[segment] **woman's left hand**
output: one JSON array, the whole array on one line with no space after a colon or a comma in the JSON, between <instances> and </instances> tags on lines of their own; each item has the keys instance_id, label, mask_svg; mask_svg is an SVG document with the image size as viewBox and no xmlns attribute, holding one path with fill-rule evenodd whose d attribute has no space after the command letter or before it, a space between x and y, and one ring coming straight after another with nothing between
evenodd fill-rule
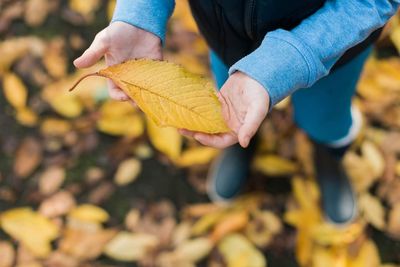
<instances>
[{"instance_id":1,"label":"woman's left hand","mask_svg":"<svg viewBox=\"0 0 400 267\"><path fill-rule=\"evenodd\" d=\"M269 104L269 95L263 86L252 78L241 72L237 71L230 76L221 89L218 96L222 106L222 112L225 120L228 126L232 131L228 133L216 134L207 134L198 132L194 132L183 129L179 130L181 134L192 137L204 145L219 148L225 148L239 142L242 147L247 147L251 139L255 134L266 116L268 112Z\"/></svg>"}]
</instances>

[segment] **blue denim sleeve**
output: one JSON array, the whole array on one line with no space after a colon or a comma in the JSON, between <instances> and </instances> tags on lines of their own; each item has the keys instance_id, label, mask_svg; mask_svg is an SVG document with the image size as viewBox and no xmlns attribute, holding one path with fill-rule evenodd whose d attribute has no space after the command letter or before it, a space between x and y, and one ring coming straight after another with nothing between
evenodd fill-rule
<instances>
[{"instance_id":1,"label":"blue denim sleeve","mask_svg":"<svg viewBox=\"0 0 400 267\"><path fill-rule=\"evenodd\" d=\"M234 64L229 71L230 75L236 71L242 71L263 85L269 93L271 100L271 107L298 89L309 87L321 78L327 75L334 64L345 51L366 39L373 31L383 26L396 11L400 4L400 0L328 0L322 8L306 19L299 25L290 31L279 29L266 35L261 45L254 51Z\"/></svg>"},{"instance_id":2,"label":"blue denim sleeve","mask_svg":"<svg viewBox=\"0 0 400 267\"><path fill-rule=\"evenodd\" d=\"M116 21L120 21L125 22L137 27L141 28L154 34L158 36L162 40L163 44L165 40L166 26L167 22L173 11L175 4L175 0L117 0L112 22Z\"/></svg>"}]
</instances>

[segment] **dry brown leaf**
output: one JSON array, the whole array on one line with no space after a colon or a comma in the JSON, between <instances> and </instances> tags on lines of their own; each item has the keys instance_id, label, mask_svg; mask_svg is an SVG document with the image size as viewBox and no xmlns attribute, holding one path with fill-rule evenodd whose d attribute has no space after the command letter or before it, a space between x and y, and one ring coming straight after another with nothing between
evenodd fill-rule
<instances>
[{"instance_id":1,"label":"dry brown leaf","mask_svg":"<svg viewBox=\"0 0 400 267\"><path fill-rule=\"evenodd\" d=\"M264 174L270 176L283 176L292 175L297 171L298 167L295 163L291 161L281 157L274 155L259 155L261 156L256 156L253 163L254 164L254 168Z\"/></svg>"},{"instance_id":2,"label":"dry brown leaf","mask_svg":"<svg viewBox=\"0 0 400 267\"><path fill-rule=\"evenodd\" d=\"M31 174L38 166L42 160L42 147L37 139L30 137L26 137L22 142L17 150L13 168L15 174L21 178L25 178Z\"/></svg>"},{"instance_id":3,"label":"dry brown leaf","mask_svg":"<svg viewBox=\"0 0 400 267\"><path fill-rule=\"evenodd\" d=\"M103 252L109 257L116 260L130 262L139 260L146 256L148 253L158 245L159 241L157 237L149 234L139 233L120 232L108 243Z\"/></svg>"},{"instance_id":4,"label":"dry brown leaf","mask_svg":"<svg viewBox=\"0 0 400 267\"><path fill-rule=\"evenodd\" d=\"M61 216L66 214L76 206L76 203L74 198L72 194L66 191L61 191L44 200L39 207L39 213L47 217L56 217Z\"/></svg>"},{"instance_id":5,"label":"dry brown leaf","mask_svg":"<svg viewBox=\"0 0 400 267\"><path fill-rule=\"evenodd\" d=\"M59 249L64 253L71 256L81 260L91 260L95 259L101 255L107 243L117 234L117 230L109 229L105 230L101 229L87 231L80 229L76 229L68 227L64 232L62 239L60 240Z\"/></svg>"},{"instance_id":6,"label":"dry brown leaf","mask_svg":"<svg viewBox=\"0 0 400 267\"><path fill-rule=\"evenodd\" d=\"M178 133L176 129L169 127L158 127L155 123L148 119L147 122L147 129L150 141L155 148L166 155L172 160L176 160L179 156L181 152L182 142L182 136Z\"/></svg>"},{"instance_id":7,"label":"dry brown leaf","mask_svg":"<svg viewBox=\"0 0 400 267\"><path fill-rule=\"evenodd\" d=\"M64 168L56 166L51 166L44 170L44 171L39 178L39 192L45 195L49 195L55 192L60 188L64 181L66 176L66 172Z\"/></svg>"},{"instance_id":8,"label":"dry brown leaf","mask_svg":"<svg viewBox=\"0 0 400 267\"><path fill-rule=\"evenodd\" d=\"M367 222L368 222L376 228L380 230L382 230L386 227L385 218L385 209L382 204L378 198L373 196L368 193L363 193L359 198L358 203L359 201L359 208L362 213L363 216Z\"/></svg>"},{"instance_id":9,"label":"dry brown leaf","mask_svg":"<svg viewBox=\"0 0 400 267\"><path fill-rule=\"evenodd\" d=\"M255 248L245 237L239 234L235 233L229 235L222 239L218 245L218 249L222 255L228 267L266 267L267 263L262 253Z\"/></svg>"},{"instance_id":10,"label":"dry brown leaf","mask_svg":"<svg viewBox=\"0 0 400 267\"><path fill-rule=\"evenodd\" d=\"M16 74L12 73L8 73L4 75L3 80L3 90L5 97L10 104L11 105L16 109L24 108L25 107L27 102L28 92L26 87L23 83L22 81Z\"/></svg>"},{"instance_id":11,"label":"dry brown leaf","mask_svg":"<svg viewBox=\"0 0 400 267\"><path fill-rule=\"evenodd\" d=\"M0 219L1 227L4 231L17 240L21 241L36 257L45 257L49 255L51 251L51 246L50 242L54 240L58 235L59 228L52 222L45 217L33 211L29 208L16 208L2 213Z\"/></svg>"},{"instance_id":12,"label":"dry brown leaf","mask_svg":"<svg viewBox=\"0 0 400 267\"><path fill-rule=\"evenodd\" d=\"M138 176L141 170L141 163L138 159L134 158L130 158L121 162L115 174L114 179L115 183L118 185L123 186L128 184L134 181Z\"/></svg>"},{"instance_id":13,"label":"dry brown leaf","mask_svg":"<svg viewBox=\"0 0 400 267\"><path fill-rule=\"evenodd\" d=\"M0 241L0 267L12 267L14 263L15 257L15 252L13 247L11 243L6 241Z\"/></svg>"},{"instance_id":14,"label":"dry brown leaf","mask_svg":"<svg viewBox=\"0 0 400 267\"><path fill-rule=\"evenodd\" d=\"M45 20L47 17L49 10L49 4L48 0L27 0L25 6L25 21L29 26L34 27L40 26Z\"/></svg>"},{"instance_id":15,"label":"dry brown leaf","mask_svg":"<svg viewBox=\"0 0 400 267\"><path fill-rule=\"evenodd\" d=\"M140 108L159 126L171 126L177 128L182 128L194 131L209 133L220 133L229 131L222 116L221 105L216 95L216 91L213 87L212 82L197 75L188 72L181 67L175 64L166 62L147 59L141 59L137 60L131 60L124 63L112 66L90 75L94 75L103 76L111 79L137 103ZM71 88L72 90L76 85Z\"/></svg>"}]
</instances>

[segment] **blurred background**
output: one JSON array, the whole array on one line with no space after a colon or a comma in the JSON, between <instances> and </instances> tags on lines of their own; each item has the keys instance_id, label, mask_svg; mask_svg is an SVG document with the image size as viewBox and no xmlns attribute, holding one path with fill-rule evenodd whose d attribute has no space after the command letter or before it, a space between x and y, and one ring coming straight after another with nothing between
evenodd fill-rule
<instances>
[{"instance_id":1,"label":"blurred background","mask_svg":"<svg viewBox=\"0 0 400 267\"><path fill-rule=\"evenodd\" d=\"M339 229L325 223L318 206L319 194L313 176L312 147L303 133L292 124L290 100L286 100L275 108L260 130L260 143L254 160L245 195L230 205L222 207L209 203L205 191L206 176L209 164L219 151L198 145L195 141L181 137L174 128L157 128L130 104L108 100L105 78L88 78L72 93L67 92L73 83L84 74L99 70L105 64L99 64L89 70L76 70L71 63L90 45L96 33L108 25L115 5L114 0L0 0L0 266L53 266L57 267L92 266L203 266L256 267L260 266L369 267L400 267L400 23L397 16L390 22L364 70L354 102L364 113L365 123L362 133L345 158L345 164L359 197L360 216L354 224ZM210 77L207 47L197 30L186 1L179 0L168 28L165 59L182 65L192 72Z\"/></svg>"}]
</instances>

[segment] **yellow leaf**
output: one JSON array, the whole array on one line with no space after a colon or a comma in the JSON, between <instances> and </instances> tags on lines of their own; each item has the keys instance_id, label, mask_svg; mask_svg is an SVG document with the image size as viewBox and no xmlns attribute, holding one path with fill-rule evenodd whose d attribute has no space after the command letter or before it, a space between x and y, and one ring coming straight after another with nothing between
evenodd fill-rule
<instances>
[{"instance_id":1,"label":"yellow leaf","mask_svg":"<svg viewBox=\"0 0 400 267\"><path fill-rule=\"evenodd\" d=\"M69 121L60 119L52 118L47 118L42 121L42 123L40 127L40 131L43 135L48 136L62 136L64 135L71 130L72 127Z\"/></svg>"},{"instance_id":2,"label":"yellow leaf","mask_svg":"<svg viewBox=\"0 0 400 267\"><path fill-rule=\"evenodd\" d=\"M378 149L376 145L369 141L365 141L361 146L361 151L363 156L368 163L371 167L371 171L372 170L375 177L380 177L383 175L385 168L385 160L383 157L382 152Z\"/></svg>"},{"instance_id":3,"label":"yellow leaf","mask_svg":"<svg viewBox=\"0 0 400 267\"><path fill-rule=\"evenodd\" d=\"M111 20L113 16L114 11L116 3L116 0L109 0L107 6L107 16L109 21L111 21Z\"/></svg>"},{"instance_id":4,"label":"yellow leaf","mask_svg":"<svg viewBox=\"0 0 400 267\"><path fill-rule=\"evenodd\" d=\"M400 238L400 203L396 203L393 207L389 213L388 228L389 229L387 229L390 234L397 238Z\"/></svg>"},{"instance_id":5,"label":"yellow leaf","mask_svg":"<svg viewBox=\"0 0 400 267\"><path fill-rule=\"evenodd\" d=\"M254 160L254 165L255 169L261 172L266 175L271 176L281 176L290 175L294 174L297 170L297 165L293 162L284 158L274 155L260 155L262 156L257 156Z\"/></svg>"},{"instance_id":6,"label":"yellow leaf","mask_svg":"<svg viewBox=\"0 0 400 267\"><path fill-rule=\"evenodd\" d=\"M385 210L382 204L378 198L373 196L368 193L363 193L359 198L359 208L361 211L363 216L366 220L368 222L378 229L382 230L384 229L386 225L385 220Z\"/></svg>"},{"instance_id":7,"label":"yellow leaf","mask_svg":"<svg viewBox=\"0 0 400 267\"><path fill-rule=\"evenodd\" d=\"M126 185L130 183L136 179L141 170L141 162L138 160L134 158L129 158L131 159L127 159L120 163L120 164L114 177L114 180L116 184L121 186Z\"/></svg>"},{"instance_id":8,"label":"yellow leaf","mask_svg":"<svg viewBox=\"0 0 400 267\"><path fill-rule=\"evenodd\" d=\"M76 96L67 94L61 94L56 97L52 99L49 103L54 110L61 115L68 118L75 118L79 116L80 116L83 111L83 107L82 104Z\"/></svg>"},{"instance_id":9,"label":"yellow leaf","mask_svg":"<svg viewBox=\"0 0 400 267\"><path fill-rule=\"evenodd\" d=\"M201 165L209 163L219 152L220 151L214 148L208 147L199 146L201 147L195 147L184 150L180 156L176 161L176 164L181 167L188 167L194 165Z\"/></svg>"},{"instance_id":10,"label":"yellow leaf","mask_svg":"<svg viewBox=\"0 0 400 267\"><path fill-rule=\"evenodd\" d=\"M178 158L181 153L182 141L182 136L178 133L176 129L170 127L166 127L162 128L158 126L151 120L147 119L147 129L150 141L155 148L161 152L167 155L170 159L174 160Z\"/></svg>"},{"instance_id":11,"label":"yellow leaf","mask_svg":"<svg viewBox=\"0 0 400 267\"><path fill-rule=\"evenodd\" d=\"M91 15L100 7L101 1L97 0L87 0L83 1L79 0L70 0L69 3L70 8L75 11L85 16L87 16Z\"/></svg>"},{"instance_id":12,"label":"yellow leaf","mask_svg":"<svg viewBox=\"0 0 400 267\"><path fill-rule=\"evenodd\" d=\"M18 122L23 125L31 127L36 125L38 120L38 116L34 111L27 107L18 108L16 117Z\"/></svg>"},{"instance_id":13,"label":"yellow leaf","mask_svg":"<svg viewBox=\"0 0 400 267\"><path fill-rule=\"evenodd\" d=\"M233 232L239 231L245 228L248 223L249 219L249 214L245 211L239 211L235 212L229 213L222 217L215 226L211 235L211 239L215 242L217 242L222 238L227 235Z\"/></svg>"},{"instance_id":14,"label":"yellow leaf","mask_svg":"<svg viewBox=\"0 0 400 267\"><path fill-rule=\"evenodd\" d=\"M361 248L359 253L355 259L350 259L349 262L348 267L379 267L380 265L380 258L378 250L376 246L373 241L369 240L368 240L366 241L365 241Z\"/></svg>"},{"instance_id":15,"label":"yellow leaf","mask_svg":"<svg viewBox=\"0 0 400 267\"><path fill-rule=\"evenodd\" d=\"M191 231L194 236L202 235L215 225L225 214L225 212L219 211L215 211L208 214L201 216L199 220L194 224Z\"/></svg>"},{"instance_id":16,"label":"yellow leaf","mask_svg":"<svg viewBox=\"0 0 400 267\"><path fill-rule=\"evenodd\" d=\"M11 105L16 109L23 108L26 106L27 98L28 94L27 89L19 77L13 73L8 73L4 75L3 80L3 89L5 97L10 104Z\"/></svg>"},{"instance_id":17,"label":"yellow leaf","mask_svg":"<svg viewBox=\"0 0 400 267\"><path fill-rule=\"evenodd\" d=\"M252 215L253 219L247 225L245 230L245 234L253 243L259 247L264 247L268 245L272 240L273 236L281 231L283 227L282 223L277 215L276 215L270 211L257 211Z\"/></svg>"},{"instance_id":18,"label":"yellow leaf","mask_svg":"<svg viewBox=\"0 0 400 267\"><path fill-rule=\"evenodd\" d=\"M33 211L29 208L19 208L11 210L2 213L0 218L1 228L8 234L17 240L21 241L36 257L47 257L51 251L51 246L50 242L58 236L58 227L52 222L43 216Z\"/></svg>"},{"instance_id":19,"label":"yellow leaf","mask_svg":"<svg viewBox=\"0 0 400 267\"><path fill-rule=\"evenodd\" d=\"M122 136L137 137L143 134L144 130L144 126L143 121L141 117L136 110L130 104L126 102L106 101L101 107L99 111L100 117L97 122L97 128L103 132L111 135Z\"/></svg>"},{"instance_id":20,"label":"yellow leaf","mask_svg":"<svg viewBox=\"0 0 400 267\"><path fill-rule=\"evenodd\" d=\"M188 240L179 245L174 252L175 255L180 259L185 260L191 262L197 262L207 256L210 252L213 247L213 245L211 241L207 238L203 237L199 237L199 238Z\"/></svg>"},{"instance_id":21,"label":"yellow leaf","mask_svg":"<svg viewBox=\"0 0 400 267\"><path fill-rule=\"evenodd\" d=\"M149 234L142 233L138 233L120 232L109 242L105 248L104 253L109 257L116 260L130 262L138 260L143 258L150 250L158 245L159 241L157 237Z\"/></svg>"},{"instance_id":22,"label":"yellow leaf","mask_svg":"<svg viewBox=\"0 0 400 267\"><path fill-rule=\"evenodd\" d=\"M178 65L162 61L158 61L147 59L141 59L137 60L132 60L106 68L93 75L100 75L111 79L138 104L141 110L145 113L159 126L171 126L177 128L182 128L194 131L209 133L220 133L229 131L222 116L221 105L217 97L216 91L211 81L200 76L190 73Z\"/></svg>"},{"instance_id":23,"label":"yellow leaf","mask_svg":"<svg viewBox=\"0 0 400 267\"><path fill-rule=\"evenodd\" d=\"M99 207L89 204L84 204L75 208L69 213L69 217L77 220L85 222L102 223L107 221L109 217L108 213L106 211Z\"/></svg>"},{"instance_id":24,"label":"yellow leaf","mask_svg":"<svg viewBox=\"0 0 400 267\"><path fill-rule=\"evenodd\" d=\"M364 228L362 224L358 223L354 223L343 228L339 228L331 224L327 223L323 223L312 227L311 232L312 238L318 243L322 245L345 245L349 244L357 239L361 235Z\"/></svg>"},{"instance_id":25,"label":"yellow leaf","mask_svg":"<svg viewBox=\"0 0 400 267\"><path fill-rule=\"evenodd\" d=\"M267 266L267 262L262 253L253 246L245 237L240 234L231 234L222 239L218 246L218 249L221 253L227 266L228 267L263 267Z\"/></svg>"}]
</instances>

